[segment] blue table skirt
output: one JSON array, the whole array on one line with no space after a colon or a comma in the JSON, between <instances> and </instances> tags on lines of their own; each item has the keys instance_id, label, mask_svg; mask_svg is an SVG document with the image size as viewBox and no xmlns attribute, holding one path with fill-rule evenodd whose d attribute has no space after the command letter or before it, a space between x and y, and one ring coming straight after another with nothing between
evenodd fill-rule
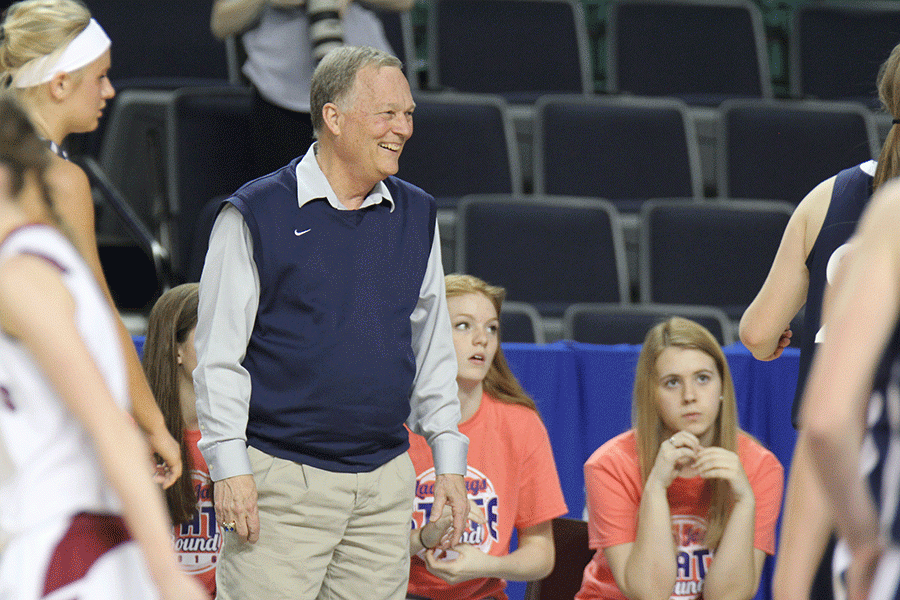
<instances>
[{"instance_id":1,"label":"blue table skirt","mask_svg":"<svg viewBox=\"0 0 900 600\"><path fill-rule=\"evenodd\" d=\"M510 367L536 402L549 433L570 517L582 518L585 501L583 465L592 452L609 439L631 427L631 400L634 374L640 347L632 345L601 346L569 342L557 342L545 345L507 343L502 346ZM756 360L742 344L735 344L724 349L735 386L741 427L753 435L774 452L788 472L796 436L790 418L799 362L799 350L789 347L776 361L764 362ZM772 561L768 560L756 600L768 600L771 596ZM510 584L508 591L511 600L523 597L524 584Z\"/></svg>"},{"instance_id":2,"label":"blue table skirt","mask_svg":"<svg viewBox=\"0 0 900 600\"><path fill-rule=\"evenodd\" d=\"M634 374L640 347L632 345L602 346L569 342L557 342L548 345L504 344L504 352L513 371L536 402L549 432L566 500L572 517L581 518L585 500L584 493L583 465L592 452L606 441L631 427L631 402ZM775 453L787 470L797 435L789 422L796 383L799 355L796 349L788 348L779 359L769 362L757 361L740 343L724 348L735 385L741 426Z\"/></svg>"}]
</instances>

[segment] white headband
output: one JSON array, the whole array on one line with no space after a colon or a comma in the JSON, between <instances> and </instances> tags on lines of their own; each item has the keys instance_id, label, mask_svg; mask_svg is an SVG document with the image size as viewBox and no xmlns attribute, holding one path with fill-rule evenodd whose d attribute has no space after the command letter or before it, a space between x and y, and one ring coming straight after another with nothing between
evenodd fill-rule
<instances>
[{"instance_id":1,"label":"white headband","mask_svg":"<svg viewBox=\"0 0 900 600\"><path fill-rule=\"evenodd\" d=\"M53 60L54 53L33 59L22 66L13 77L13 85L17 88L28 88L48 82L59 72L70 73L89 64L101 56L111 45L111 41L102 28L95 20L91 19L87 27L73 39L57 59Z\"/></svg>"}]
</instances>

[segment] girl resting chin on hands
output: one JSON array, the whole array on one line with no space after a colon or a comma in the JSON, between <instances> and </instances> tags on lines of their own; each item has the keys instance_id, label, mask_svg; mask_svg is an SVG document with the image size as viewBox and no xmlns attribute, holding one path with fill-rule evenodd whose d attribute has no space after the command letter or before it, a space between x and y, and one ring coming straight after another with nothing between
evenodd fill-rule
<instances>
[{"instance_id":1,"label":"girl resting chin on hands","mask_svg":"<svg viewBox=\"0 0 900 600\"><path fill-rule=\"evenodd\" d=\"M726 359L714 337L695 321L674 317L652 328L646 337L637 364L633 400L633 428L602 445L585 464L591 547L598 551L586 568L578 599L750 599L757 591L765 555L774 553L776 524L782 499L783 469L776 457L738 427L735 393Z\"/></svg>"}]
</instances>

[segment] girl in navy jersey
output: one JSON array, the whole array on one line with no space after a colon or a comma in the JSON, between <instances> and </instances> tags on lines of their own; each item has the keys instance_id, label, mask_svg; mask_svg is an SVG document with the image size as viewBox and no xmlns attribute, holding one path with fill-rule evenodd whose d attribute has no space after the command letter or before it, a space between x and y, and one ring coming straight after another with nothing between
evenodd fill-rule
<instances>
[{"instance_id":1,"label":"girl in navy jersey","mask_svg":"<svg viewBox=\"0 0 900 600\"><path fill-rule=\"evenodd\" d=\"M5 11L0 33L0 84L11 89L33 122L38 134L52 151L47 183L63 225L98 281L111 308L113 303L102 269L98 253L94 219L94 206L88 179L80 167L66 160L62 147L68 134L95 130L107 102L115 95L106 74L110 66L110 40L82 3L75 0L26 0L14 3ZM179 447L166 429L162 416L152 397L128 331L117 316L115 321L126 356L134 415L138 423L148 435L151 446L165 461L167 468L161 482L168 487L177 479L181 471ZM25 208L36 217L48 218L41 204L26 204Z\"/></svg>"},{"instance_id":2,"label":"girl in navy jersey","mask_svg":"<svg viewBox=\"0 0 900 600\"><path fill-rule=\"evenodd\" d=\"M773 585L775 600L806 600L811 596L819 600L832 599L832 557L834 538L830 536L833 525L824 500L822 484L812 474L806 436L799 418L803 390L816 349L827 337L825 322L821 317L823 299L841 260L849 247L848 242L873 192L889 179L900 174L900 132L895 124L889 132L877 161L871 160L844 170L816 186L799 204L789 222L769 274L760 291L740 320L740 338L759 360L772 360L780 356L792 337L790 322L805 305L799 372L792 416L799 433L793 456ZM900 48L898 44L880 68L877 87L884 111L896 121L900 116ZM840 569L842 552L837 561Z\"/></svg>"},{"instance_id":3,"label":"girl in navy jersey","mask_svg":"<svg viewBox=\"0 0 900 600\"><path fill-rule=\"evenodd\" d=\"M824 307L828 325L828 337L816 354L802 400L802 419L807 432L814 471L824 487L827 504L836 522L838 534L850 557L849 567L838 582L850 600L891 600L900 597L900 417L900 329L897 325L900 312L900 245L896 244L900 230L900 183L896 179L883 185L871 200L853 237L853 244Z\"/></svg>"},{"instance_id":4,"label":"girl in navy jersey","mask_svg":"<svg viewBox=\"0 0 900 600\"><path fill-rule=\"evenodd\" d=\"M178 570L170 548L166 518L161 497L149 475L148 448L127 415L129 403L126 372L113 314L94 276L70 242L53 227L34 223L21 206L22 201L44 202L43 175L48 157L26 116L9 97L0 97L0 352L0 445L9 465L0 486L0 529L6 542L0 560L0 597L20 600L70 598L82 600L131 599L197 600L206 597L201 587ZM52 202L44 205L52 214Z\"/></svg>"}]
</instances>

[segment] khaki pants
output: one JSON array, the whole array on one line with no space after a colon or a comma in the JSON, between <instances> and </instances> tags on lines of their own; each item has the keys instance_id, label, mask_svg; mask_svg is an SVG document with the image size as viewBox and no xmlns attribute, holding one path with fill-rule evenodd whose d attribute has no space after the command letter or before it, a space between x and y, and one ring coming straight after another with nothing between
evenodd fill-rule
<instances>
[{"instance_id":1,"label":"khaki pants","mask_svg":"<svg viewBox=\"0 0 900 600\"><path fill-rule=\"evenodd\" d=\"M260 537L256 544L245 543L232 534L227 534L216 575L218 600L403 600L406 594L409 572L409 536L414 490L415 474L407 452L369 473L335 473L273 457L250 447L249 452L257 488L260 519Z\"/></svg>"}]
</instances>

